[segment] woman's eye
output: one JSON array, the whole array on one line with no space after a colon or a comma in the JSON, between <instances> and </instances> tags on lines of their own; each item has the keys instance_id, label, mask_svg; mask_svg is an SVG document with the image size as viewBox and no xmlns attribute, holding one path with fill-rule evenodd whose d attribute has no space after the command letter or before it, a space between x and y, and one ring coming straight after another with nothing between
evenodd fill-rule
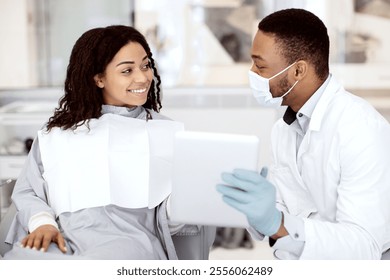
<instances>
[{"instance_id":1,"label":"woman's eye","mask_svg":"<svg viewBox=\"0 0 390 280\"><path fill-rule=\"evenodd\" d=\"M127 73L131 73L133 71L130 69L126 69L122 71L122 73L127 74Z\"/></svg>"},{"instance_id":2,"label":"woman's eye","mask_svg":"<svg viewBox=\"0 0 390 280\"><path fill-rule=\"evenodd\" d=\"M142 69L147 69L151 68L151 64L149 63L148 63L144 65L143 64Z\"/></svg>"}]
</instances>

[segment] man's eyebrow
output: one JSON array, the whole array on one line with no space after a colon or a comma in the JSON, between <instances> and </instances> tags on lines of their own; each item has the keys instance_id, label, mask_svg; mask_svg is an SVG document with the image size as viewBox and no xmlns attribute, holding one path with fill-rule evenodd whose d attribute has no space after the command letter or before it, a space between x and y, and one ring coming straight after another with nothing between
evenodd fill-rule
<instances>
[{"instance_id":1,"label":"man's eyebrow","mask_svg":"<svg viewBox=\"0 0 390 280\"><path fill-rule=\"evenodd\" d=\"M253 59L263 60L264 62L264 60L260 55L256 55L252 54L251 57Z\"/></svg>"},{"instance_id":2,"label":"man's eyebrow","mask_svg":"<svg viewBox=\"0 0 390 280\"><path fill-rule=\"evenodd\" d=\"M119 63L116 65L116 67L121 65L124 64L133 64L136 62L132 61L123 61ZM149 57L146 55L142 60L144 61L145 60Z\"/></svg>"}]
</instances>

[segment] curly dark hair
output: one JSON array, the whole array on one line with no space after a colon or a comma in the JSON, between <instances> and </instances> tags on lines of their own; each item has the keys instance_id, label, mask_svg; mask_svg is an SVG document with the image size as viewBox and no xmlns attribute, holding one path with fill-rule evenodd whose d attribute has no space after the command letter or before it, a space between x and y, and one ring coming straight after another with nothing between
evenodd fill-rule
<instances>
[{"instance_id":1,"label":"curly dark hair","mask_svg":"<svg viewBox=\"0 0 390 280\"><path fill-rule=\"evenodd\" d=\"M120 25L107 26L109 27L91 29L83 34L76 42L71 53L65 81L64 90L65 94L61 98L59 102L59 107L55 109L54 115L50 117L47 127L48 131L55 127L59 127L63 129L75 129L94 118L98 118L102 115L101 110L103 102L102 90L95 84L94 75L104 73L106 67L121 48L130 42L136 42L140 44L146 52L154 73L154 78L151 85L146 102L143 107L158 112L161 108L160 86L161 82L149 45L143 35L133 27Z\"/></svg>"},{"instance_id":2,"label":"curly dark hair","mask_svg":"<svg viewBox=\"0 0 390 280\"><path fill-rule=\"evenodd\" d=\"M302 9L296 9L292 8L278 11L271 14L264 18L258 25L258 29L265 33L272 34L279 50L289 64L299 60L305 60L314 65L316 74L320 80L325 80L329 73L329 38L326 27L322 21L317 16L310 12Z\"/></svg>"}]
</instances>

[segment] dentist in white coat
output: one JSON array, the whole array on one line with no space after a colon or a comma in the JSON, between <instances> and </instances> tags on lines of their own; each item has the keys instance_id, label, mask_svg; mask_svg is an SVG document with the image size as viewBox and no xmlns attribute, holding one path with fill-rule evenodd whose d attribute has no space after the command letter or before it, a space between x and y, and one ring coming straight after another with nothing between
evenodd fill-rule
<instances>
[{"instance_id":1,"label":"dentist in white coat","mask_svg":"<svg viewBox=\"0 0 390 280\"><path fill-rule=\"evenodd\" d=\"M267 235L277 258L288 259L380 259L385 257L390 247L390 125L370 104L346 91L338 81L329 72L328 62L329 54L329 40L326 28L321 20L310 12L299 9L288 9L273 13L262 20L253 42L252 53L253 65L249 72L250 85L257 100L264 106L288 106L283 118L275 124L272 134L273 163L267 180L265 168L259 175L256 171L240 170L221 174L225 184L217 185L217 190L222 193L225 202L246 214L252 235L260 239Z\"/></svg>"}]
</instances>

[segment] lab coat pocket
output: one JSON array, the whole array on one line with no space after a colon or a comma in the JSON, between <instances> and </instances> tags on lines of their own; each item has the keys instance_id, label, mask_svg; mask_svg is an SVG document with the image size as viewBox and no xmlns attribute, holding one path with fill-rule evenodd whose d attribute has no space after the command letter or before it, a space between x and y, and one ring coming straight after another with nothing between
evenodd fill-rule
<instances>
[{"instance_id":1,"label":"lab coat pocket","mask_svg":"<svg viewBox=\"0 0 390 280\"><path fill-rule=\"evenodd\" d=\"M298 172L293 171L290 167L273 167L270 172L272 182L276 187L278 191L278 197L284 205L286 209L291 215L303 217L308 217L311 213L316 211L312 201L306 189Z\"/></svg>"},{"instance_id":2,"label":"lab coat pocket","mask_svg":"<svg viewBox=\"0 0 390 280\"><path fill-rule=\"evenodd\" d=\"M340 174L338 161L329 156L330 153L321 154L318 150L303 155L301 159L302 169L301 173L302 179L305 183L306 191L311 200L323 218L327 215L327 219L332 220L335 218L333 215L329 216L330 213L335 213L336 209L338 195L336 187L339 183ZM335 184L331 182L338 182Z\"/></svg>"}]
</instances>

